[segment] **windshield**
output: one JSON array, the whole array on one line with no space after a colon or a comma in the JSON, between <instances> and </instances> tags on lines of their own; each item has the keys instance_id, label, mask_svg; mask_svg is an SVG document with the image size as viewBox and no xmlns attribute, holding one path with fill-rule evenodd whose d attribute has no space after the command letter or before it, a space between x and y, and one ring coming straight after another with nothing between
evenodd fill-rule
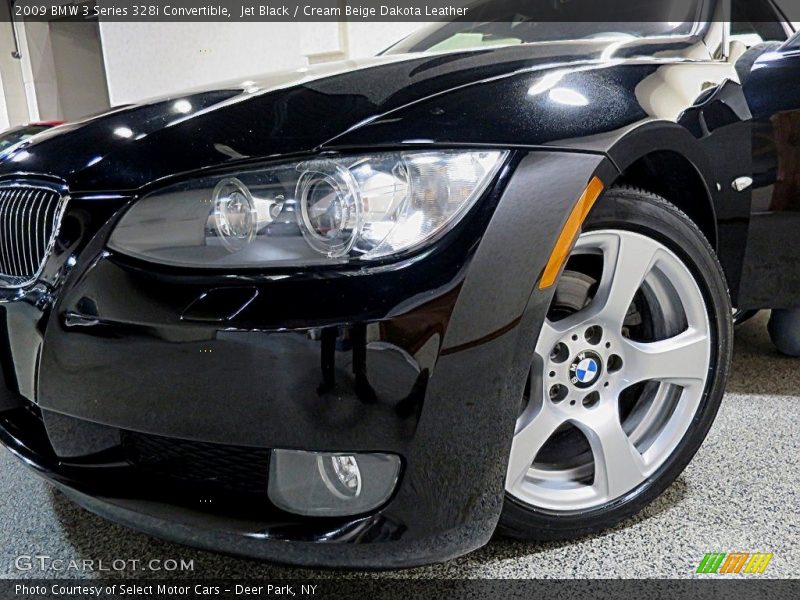
<instances>
[{"instance_id":1,"label":"windshield","mask_svg":"<svg viewBox=\"0 0 800 600\"><path fill-rule=\"evenodd\" d=\"M602 2L595 0L561 0L555 1L489 0L472 5L467 13L471 18L486 17L483 21L459 21L437 24L415 33L388 49L385 53L392 54L470 49L502 45L506 46L548 41L639 38L670 35L687 36L693 32L700 13L701 0L612 0ZM603 23L592 18L602 14Z\"/></svg>"},{"instance_id":2,"label":"windshield","mask_svg":"<svg viewBox=\"0 0 800 600\"><path fill-rule=\"evenodd\" d=\"M20 128L10 130L4 133L0 133L0 152L13 145L32 137L32 136L48 129L50 127L44 126L25 126Z\"/></svg>"}]
</instances>

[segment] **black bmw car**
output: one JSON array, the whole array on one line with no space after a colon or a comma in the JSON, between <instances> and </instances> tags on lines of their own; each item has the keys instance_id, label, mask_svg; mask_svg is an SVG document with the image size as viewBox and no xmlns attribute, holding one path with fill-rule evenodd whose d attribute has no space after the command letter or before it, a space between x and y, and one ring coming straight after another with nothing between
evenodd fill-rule
<instances>
[{"instance_id":1,"label":"black bmw car","mask_svg":"<svg viewBox=\"0 0 800 600\"><path fill-rule=\"evenodd\" d=\"M412 35L375 59L322 66L132 106L40 135L0 161L0 439L12 453L82 506L128 526L198 546L295 564L392 568L448 559L479 548L496 532L523 539L563 539L598 531L640 511L673 482L700 448L722 399L731 359L732 309L771 308L790 318L800 298L797 227L800 223L800 40L772 0L734 0L714 0L652 0L636 4L663 11L661 19L631 23L626 2L606 11L609 23L575 21L581 2L556 3L547 22L526 17L529 3L493 0L493 20L441 24Z\"/></svg>"}]
</instances>

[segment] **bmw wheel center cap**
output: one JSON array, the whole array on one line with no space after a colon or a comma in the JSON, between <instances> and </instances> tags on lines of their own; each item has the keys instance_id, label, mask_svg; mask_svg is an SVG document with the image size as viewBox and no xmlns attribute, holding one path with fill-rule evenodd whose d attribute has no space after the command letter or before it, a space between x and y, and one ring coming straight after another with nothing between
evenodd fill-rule
<instances>
[{"instance_id":1,"label":"bmw wheel center cap","mask_svg":"<svg viewBox=\"0 0 800 600\"><path fill-rule=\"evenodd\" d=\"M570 383L576 387L583 389L588 388L595 384L601 375L602 365L602 360L595 352L586 351L578 354L570 366Z\"/></svg>"}]
</instances>

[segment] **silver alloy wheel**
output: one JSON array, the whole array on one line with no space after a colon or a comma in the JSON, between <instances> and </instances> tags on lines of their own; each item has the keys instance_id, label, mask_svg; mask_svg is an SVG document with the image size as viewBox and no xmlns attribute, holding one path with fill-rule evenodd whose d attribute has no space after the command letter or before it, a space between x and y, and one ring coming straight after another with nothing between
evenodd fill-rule
<instances>
[{"instance_id":1,"label":"silver alloy wheel","mask_svg":"<svg viewBox=\"0 0 800 600\"><path fill-rule=\"evenodd\" d=\"M507 472L506 492L521 502L547 511L566 512L595 508L619 498L640 485L670 457L686 433L701 403L709 373L712 341L708 312L701 290L686 265L667 247L651 238L626 230L602 230L581 235L571 256L602 255L602 271L594 293L586 305L560 320L546 320L537 343L529 387L529 401L518 419ZM557 463L536 460L544 445L556 434L571 426L578 428L588 443L588 455ZM665 325L658 339L638 341L626 335L624 324L637 294L647 297L654 308L651 319ZM620 395L631 389L643 390L623 415L620 406Z\"/></svg>"}]
</instances>

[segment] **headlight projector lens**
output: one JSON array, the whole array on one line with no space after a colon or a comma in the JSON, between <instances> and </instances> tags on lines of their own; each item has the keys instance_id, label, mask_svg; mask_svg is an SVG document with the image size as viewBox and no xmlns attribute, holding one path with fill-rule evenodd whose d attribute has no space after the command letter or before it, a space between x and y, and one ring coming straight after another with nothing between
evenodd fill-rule
<instances>
[{"instance_id":1,"label":"headlight projector lens","mask_svg":"<svg viewBox=\"0 0 800 600\"><path fill-rule=\"evenodd\" d=\"M312 248L332 258L344 256L348 254L357 240L361 227L361 211L357 185L350 172L332 161L315 161L302 164L297 169L303 171L297 180L296 197L300 207L298 215L299 224L306 240Z\"/></svg>"},{"instance_id":2,"label":"headlight projector lens","mask_svg":"<svg viewBox=\"0 0 800 600\"><path fill-rule=\"evenodd\" d=\"M253 241L257 231L257 217L251 193L241 181L235 178L229 178L220 182L213 191L214 220L216 232L224 246L231 252L237 252Z\"/></svg>"}]
</instances>

